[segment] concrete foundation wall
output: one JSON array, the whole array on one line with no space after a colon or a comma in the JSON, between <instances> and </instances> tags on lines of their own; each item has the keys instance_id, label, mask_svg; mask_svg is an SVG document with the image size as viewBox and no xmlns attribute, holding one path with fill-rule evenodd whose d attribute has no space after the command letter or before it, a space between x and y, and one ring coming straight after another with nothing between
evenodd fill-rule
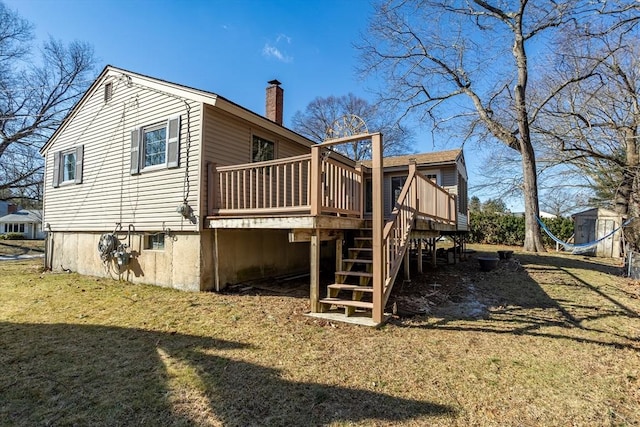
<instances>
[{"instance_id":1,"label":"concrete foundation wall","mask_svg":"<svg viewBox=\"0 0 640 427\"><path fill-rule=\"evenodd\" d=\"M190 291L214 291L224 289L227 285L245 281L287 274L308 273L310 264L309 243L288 243L288 230L255 229L251 230L221 230L204 230L201 234L191 233L175 233L165 236L165 248L161 250L144 249L144 234L132 234L128 239L125 231L118 234L119 241L130 245L127 251L132 255L126 267L119 268L115 259L103 262L98 251L98 245L102 233L79 232L50 232L47 260L53 271L68 270L91 276L108 277L138 283L150 284ZM334 242L322 242L321 253L324 269L332 268L335 252Z\"/></svg>"},{"instance_id":2,"label":"concrete foundation wall","mask_svg":"<svg viewBox=\"0 0 640 427\"><path fill-rule=\"evenodd\" d=\"M243 281L285 274L302 273L308 272L310 260L309 249L309 243L289 243L287 230L256 229L250 230L239 230L219 229L212 232L214 258L217 252L217 275L214 267L214 273L220 290L229 284L239 283Z\"/></svg>"},{"instance_id":3,"label":"concrete foundation wall","mask_svg":"<svg viewBox=\"0 0 640 427\"><path fill-rule=\"evenodd\" d=\"M201 291L200 266L200 235L193 233L176 233L165 237L165 250L156 250L144 249L144 234L134 234L128 239L125 232L117 236L123 244L130 242L131 259L127 267L119 268L115 260L103 262L98 251L98 243L102 233L51 232L48 259L53 271L70 270L81 274L125 280L135 283L152 284L189 291Z\"/></svg>"}]
</instances>

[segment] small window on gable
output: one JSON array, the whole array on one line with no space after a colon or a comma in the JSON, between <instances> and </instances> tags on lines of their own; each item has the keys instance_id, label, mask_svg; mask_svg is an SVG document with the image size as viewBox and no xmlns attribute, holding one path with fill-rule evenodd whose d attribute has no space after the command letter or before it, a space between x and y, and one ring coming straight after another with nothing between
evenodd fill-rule
<instances>
[{"instance_id":1,"label":"small window on gable","mask_svg":"<svg viewBox=\"0 0 640 427\"><path fill-rule=\"evenodd\" d=\"M165 234L161 232L146 236L145 241L145 249L152 250L164 250L165 246Z\"/></svg>"},{"instance_id":2,"label":"small window on gable","mask_svg":"<svg viewBox=\"0 0 640 427\"><path fill-rule=\"evenodd\" d=\"M107 83L106 83L104 87L104 101L105 103L110 101L112 99L113 93L113 83L111 82Z\"/></svg>"},{"instance_id":3,"label":"small window on gable","mask_svg":"<svg viewBox=\"0 0 640 427\"><path fill-rule=\"evenodd\" d=\"M426 178L434 182L435 183L437 183L437 174L426 174Z\"/></svg>"},{"instance_id":4,"label":"small window on gable","mask_svg":"<svg viewBox=\"0 0 640 427\"><path fill-rule=\"evenodd\" d=\"M131 131L131 157L130 174L137 174L146 169L174 168L179 167L179 148L180 126L180 115L169 119L163 122L138 128Z\"/></svg>"},{"instance_id":5,"label":"small window on gable","mask_svg":"<svg viewBox=\"0 0 640 427\"><path fill-rule=\"evenodd\" d=\"M272 160L275 158L275 143L253 135L252 153L252 162L258 162Z\"/></svg>"},{"instance_id":6,"label":"small window on gable","mask_svg":"<svg viewBox=\"0 0 640 427\"><path fill-rule=\"evenodd\" d=\"M78 184L82 183L83 163L83 146L79 146L69 150L58 151L54 153L53 186L57 187L64 184Z\"/></svg>"}]
</instances>

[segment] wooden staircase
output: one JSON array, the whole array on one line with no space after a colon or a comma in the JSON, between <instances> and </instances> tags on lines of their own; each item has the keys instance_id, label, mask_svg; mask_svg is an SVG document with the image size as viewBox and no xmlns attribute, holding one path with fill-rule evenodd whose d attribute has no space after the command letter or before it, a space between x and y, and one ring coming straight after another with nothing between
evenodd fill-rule
<instances>
[{"instance_id":1,"label":"wooden staircase","mask_svg":"<svg viewBox=\"0 0 640 427\"><path fill-rule=\"evenodd\" d=\"M335 283L327 285L327 297L319 300L324 311L330 310L334 307L344 308L344 315L351 316L358 311L370 312L373 308L372 296L373 292L372 280L373 276L372 269L372 229L361 229L360 234L353 239L353 245L348 248L348 257L342 260L342 269L335 272Z\"/></svg>"}]
</instances>

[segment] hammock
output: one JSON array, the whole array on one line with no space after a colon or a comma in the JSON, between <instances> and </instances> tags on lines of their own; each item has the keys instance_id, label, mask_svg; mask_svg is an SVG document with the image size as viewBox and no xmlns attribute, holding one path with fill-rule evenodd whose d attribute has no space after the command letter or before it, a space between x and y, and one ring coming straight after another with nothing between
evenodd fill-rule
<instances>
[{"instance_id":1,"label":"hammock","mask_svg":"<svg viewBox=\"0 0 640 427\"><path fill-rule=\"evenodd\" d=\"M618 231L624 227L630 224L635 218L631 218L627 220L620 226L601 238L597 240L590 242L578 244L573 244L563 241L557 237L551 232L540 218L536 217L537 220L541 227L550 238L565 248L565 250L571 250L573 254L578 254L583 253L597 246L599 243L612 236Z\"/></svg>"}]
</instances>

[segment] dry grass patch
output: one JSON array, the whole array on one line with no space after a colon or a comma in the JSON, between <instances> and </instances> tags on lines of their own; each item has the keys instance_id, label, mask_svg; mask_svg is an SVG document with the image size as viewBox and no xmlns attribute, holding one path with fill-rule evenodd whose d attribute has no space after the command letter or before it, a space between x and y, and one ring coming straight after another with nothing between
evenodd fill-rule
<instances>
[{"instance_id":1,"label":"dry grass patch","mask_svg":"<svg viewBox=\"0 0 640 427\"><path fill-rule=\"evenodd\" d=\"M573 257L517 255L518 264L503 263L495 272L481 273L473 260L453 266L443 266L403 289L416 295L432 291L433 279L442 282L441 293L449 295L431 308L428 315L396 320L378 330L325 322L305 317L308 301L291 293L196 294L70 274L41 273L35 262L4 262L0 285L0 367L0 419L15 425L51 424L248 425L630 425L640 424L640 307L638 286L612 273L608 266ZM456 308L475 300L486 309L475 318Z\"/></svg>"},{"instance_id":2,"label":"dry grass patch","mask_svg":"<svg viewBox=\"0 0 640 427\"><path fill-rule=\"evenodd\" d=\"M0 256L32 255L40 255L44 253L44 240L0 240Z\"/></svg>"}]
</instances>

